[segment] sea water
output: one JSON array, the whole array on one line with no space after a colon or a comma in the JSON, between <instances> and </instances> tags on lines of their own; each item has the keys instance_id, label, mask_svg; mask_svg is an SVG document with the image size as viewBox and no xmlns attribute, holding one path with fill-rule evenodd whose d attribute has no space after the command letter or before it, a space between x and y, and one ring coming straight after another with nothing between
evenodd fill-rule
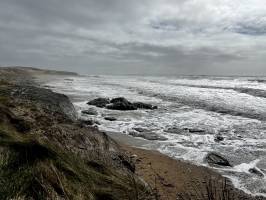
<instances>
[{"instance_id":1,"label":"sea water","mask_svg":"<svg viewBox=\"0 0 266 200\"><path fill-rule=\"evenodd\" d=\"M67 77L59 76L48 82L46 86L51 87L54 91L66 94L71 98L81 118L92 118L100 122L99 128L104 131L117 132L124 134L128 134L138 127L147 130L147 134L153 132L168 139L163 141L158 140L153 147L165 154L177 159L181 159L199 165L208 166L204 158L210 152L218 152L228 159L233 166L232 168L215 168L221 173L232 180L235 186L253 195L266 195L266 77L221 77L199 76L162 77L134 76L85 76ZM85 104L90 100L99 97L124 97L130 101L139 101L158 106L156 110L118 111L95 107ZM80 112L91 107L96 108L98 116L85 116ZM117 121L108 121L103 118L107 116L117 117ZM260 175L249 172L252 167L259 171ZM222 141L216 141L217 134L222 137ZM189 129L196 129L190 133Z\"/></svg>"}]
</instances>

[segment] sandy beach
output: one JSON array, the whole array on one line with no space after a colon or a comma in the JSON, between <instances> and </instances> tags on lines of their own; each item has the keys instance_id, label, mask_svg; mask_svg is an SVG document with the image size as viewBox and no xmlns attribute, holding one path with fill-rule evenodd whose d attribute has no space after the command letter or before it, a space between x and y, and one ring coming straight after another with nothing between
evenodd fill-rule
<instances>
[{"instance_id":1,"label":"sandy beach","mask_svg":"<svg viewBox=\"0 0 266 200\"><path fill-rule=\"evenodd\" d=\"M209 199L230 199L234 200L255 199L266 199L262 197L253 197L244 193L244 192L234 188L231 182L213 170L209 168L198 166L182 161L171 158L157 151L144 149L145 142L144 140L116 133L110 133L109 136L116 140L124 151L125 150L135 160L136 170L136 174L141 177L151 186L153 191L157 194L157 199L164 200L171 200L182 199L186 200L193 199L208 199L208 195L214 197Z\"/></svg>"}]
</instances>

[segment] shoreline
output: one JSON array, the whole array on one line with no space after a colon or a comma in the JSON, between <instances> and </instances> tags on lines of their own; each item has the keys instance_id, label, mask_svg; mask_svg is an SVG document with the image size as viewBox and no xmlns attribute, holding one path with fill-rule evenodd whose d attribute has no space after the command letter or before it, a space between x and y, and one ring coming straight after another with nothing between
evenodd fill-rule
<instances>
[{"instance_id":1,"label":"shoreline","mask_svg":"<svg viewBox=\"0 0 266 200\"><path fill-rule=\"evenodd\" d=\"M157 198L162 200L167 199L167 200L182 199L186 200L191 198L200 199L205 199L208 195L210 188L212 188L211 192L217 195L215 199L220 199L225 194L229 197L224 199L241 200L252 200L256 199L261 200L265 200L266 198L261 196L254 196L246 193L233 185L230 179L224 177L218 172L210 168L193 164L185 161L175 159L150 148L145 148L145 144L150 141L132 137L121 133L106 133L118 143L122 150L128 153L134 160L136 167L136 174L147 182L158 195Z\"/></svg>"},{"instance_id":2,"label":"shoreline","mask_svg":"<svg viewBox=\"0 0 266 200\"><path fill-rule=\"evenodd\" d=\"M248 199L262 199L262 200L266 199L265 197L257 196L249 194L233 186L232 182L227 178L223 177L220 173L210 168L193 164L182 160L178 160L170 157L155 150L157 145L152 141L146 140L141 138L131 137L131 136L119 133L107 133L111 138L121 146L122 151L126 151L130 155L137 155L135 162L136 166L136 171L137 175L144 179L150 186L154 185L154 180L150 177L155 177L159 178L165 176L164 173L160 175L162 172L161 168L165 169L169 171L181 171L184 173L178 173L174 175L170 173L173 176L166 176L164 181L169 182L175 182L179 184L176 190L175 187L171 187L176 184L161 183L158 187L158 192L161 197L157 199L176 199L176 194L178 193L185 196L194 196L200 199L199 195L203 195L206 196L206 194L198 194L201 193L208 188L208 184L212 184L219 185L219 187L223 188L226 181L228 189L232 195L237 195L232 199L239 199L243 200ZM34 76L38 81L42 80L44 83L51 78L51 75L38 75ZM156 169L154 173L149 173L150 169L149 163L145 162L145 160L149 160ZM193 188L185 187L185 185L180 184L180 178L185 181L187 185L195 185ZM158 159L158 161L166 162L167 164L162 166L155 163ZM210 183L208 182L213 179L218 180L218 182ZM191 174L196 176L195 180L190 179ZM191 173L186 172L186 168L191 169ZM195 191L195 187L197 189L200 184L200 191ZM138 159L142 157L146 159ZM157 190L155 186L152 188Z\"/></svg>"},{"instance_id":3,"label":"shoreline","mask_svg":"<svg viewBox=\"0 0 266 200\"><path fill-rule=\"evenodd\" d=\"M156 199L177 199L177 195L181 199L209 199L206 197L209 193L219 195L216 199L220 199L220 195L225 195L231 198L226 199L244 199L266 199L263 197L255 197L247 194L234 187L230 181L229 181L217 172L209 168L195 165L180 160L176 160L154 150L149 150L135 147L133 146L143 147L149 141L120 134L108 134L118 145L120 149L118 152L123 153L131 157L135 165L135 174L149 184L153 191L156 195ZM41 81L41 76L37 72L37 76L30 74L37 82ZM30 76L26 72L25 77ZM102 140L106 140L104 134ZM80 148L83 149L88 148L85 146ZM103 131L95 130L97 132L101 132ZM94 134L90 135L94 138Z\"/></svg>"}]
</instances>

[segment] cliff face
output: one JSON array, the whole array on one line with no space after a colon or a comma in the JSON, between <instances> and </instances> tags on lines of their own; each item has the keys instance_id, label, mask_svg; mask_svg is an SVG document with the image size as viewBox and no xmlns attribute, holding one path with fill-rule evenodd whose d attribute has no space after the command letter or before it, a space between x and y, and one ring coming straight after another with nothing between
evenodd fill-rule
<instances>
[{"instance_id":1,"label":"cliff face","mask_svg":"<svg viewBox=\"0 0 266 200\"><path fill-rule=\"evenodd\" d=\"M134 165L129 157L121 151L119 146L105 134L92 127L88 127L84 124L76 119L74 107L66 96L61 94L57 94L49 90L36 87L33 83L29 81L25 84L19 81L23 77L30 77L27 72L20 73L14 72L12 76L8 76L2 70L2 74L4 73L4 77L0 75L0 117L0 199L111 199L153 199L152 195L148 188L134 173Z\"/></svg>"}]
</instances>

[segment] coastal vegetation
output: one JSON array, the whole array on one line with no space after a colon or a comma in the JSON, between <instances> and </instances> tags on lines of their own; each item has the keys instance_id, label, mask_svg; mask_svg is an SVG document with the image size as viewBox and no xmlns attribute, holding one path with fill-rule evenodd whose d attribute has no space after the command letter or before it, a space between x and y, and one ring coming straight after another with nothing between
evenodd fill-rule
<instances>
[{"instance_id":1,"label":"coastal vegetation","mask_svg":"<svg viewBox=\"0 0 266 200\"><path fill-rule=\"evenodd\" d=\"M88 128L83 124L74 119L73 109L72 105L66 96L54 93L45 89L41 89L32 85L27 85L12 83L2 80L0 84L0 116L1 114L0 124L0 199L100 199L151 199L153 198L148 186L134 174L133 167L130 163L130 159L125 155L119 151L119 146L104 134L92 128Z\"/></svg>"}]
</instances>

